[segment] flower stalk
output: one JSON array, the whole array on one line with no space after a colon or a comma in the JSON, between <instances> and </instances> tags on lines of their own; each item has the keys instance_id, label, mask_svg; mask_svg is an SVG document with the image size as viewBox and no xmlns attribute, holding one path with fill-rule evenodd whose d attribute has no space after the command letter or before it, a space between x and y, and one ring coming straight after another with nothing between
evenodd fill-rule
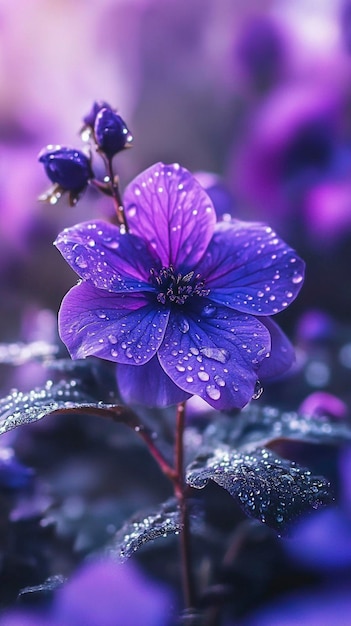
<instances>
[{"instance_id":1,"label":"flower stalk","mask_svg":"<svg viewBox=\"0 0 351 626\"><path fill-rule=\"evenodd\" d=\"M106 158L107 174L109 179L109 183L111 191L111 195L113 200L116 212L118 225L119 225L122 232L128 232L128 226L125 213L122 199L119 187L118 178L114 173L113 168L112 158Z\"/></svg>"},{"instance_id":2,"label":"flower stalk","mask_svg":"<svg viewBox=\"0 0 351 626\"><path fill-rule=\"evenodd\" d=\"M184 600L186 609L192 609L195 605L194 583L191 568L190 539L190 522L186 494L186 486L184 480L184 440L185 418L185 402L177 404L176 423L175 454L175 464L176 478L174 482L174 490L179 504L181 516L182 530L180 537L181 564L182 568L182 580Z\"/></svg>"}]
</instances>

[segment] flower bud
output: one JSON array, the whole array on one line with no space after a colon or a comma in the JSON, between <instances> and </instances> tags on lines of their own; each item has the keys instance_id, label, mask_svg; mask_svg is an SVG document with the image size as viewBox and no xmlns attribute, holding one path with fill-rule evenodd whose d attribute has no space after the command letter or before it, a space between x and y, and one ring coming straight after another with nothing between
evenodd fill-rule
<instances>
[{"instance_id":1,"label":"flower bud","mask_svg":"<svg viewBox=\"0 0 351 626\"><path fill-rule=\"evenodd\" d=\"M97 115L95 120L94 131L96 143L101 152L105 154L107 158L111 159L116 154L131 144L133 138L124 121L117 113L110 108L105 107L100 110Z\"/></svg>"},{"instance_id":2,"label":"flower bud","mask_svg":"<svg viewBox=\"0 0 351 626\"><path fill-rule=\"evenodd\" d=\"M95 101L89 113L83 117L83 127L82 131L84 132L87 130L94 130L94 126L97 115L100 111L104 108L112 110L112 108L109 104L104 101Z\"/></svg>"},{"instance_id":3,"label":"flower bud","mask_svg":"<svg viewBox=\"0 0 351 626\"><path fill-rule=\"evenodd\" d=\"M72 192L76 194L83 190L90 179L94 176L89 159L84 153L76 149L65 147L49 145L39 155L39 160L44 166L46 174L51 181L59 186L62 190Z\"/></svg>"}]
</instances>

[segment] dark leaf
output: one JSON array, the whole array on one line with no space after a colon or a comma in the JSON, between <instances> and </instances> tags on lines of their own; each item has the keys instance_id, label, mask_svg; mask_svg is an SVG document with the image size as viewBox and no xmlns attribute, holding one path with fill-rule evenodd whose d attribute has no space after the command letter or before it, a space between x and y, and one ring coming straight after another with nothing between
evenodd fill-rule
<instances>
[{"instance_id":1,"label":"dark leaf","mask_svg":"<svg viewBox=\"0 0 351 626\"><path fill-rule=\"evenodd\" d=\"M187 469L186 482L192 487L200 489L206 486L208 481L212 480L228 491L239 503L247 516L256 518L280 532L286 531L290 523L300 515L314 509L331 502L330 485L325 478L313 475L309 470L300 466L293 462L281 458L268 449L258 449L249 454L234 451L228 446L224 446L200 455Z\"/></svg>"},{"instance_id":2,"label":"dark leaf","mask_svg":"<svg viewBox=\"0 0 351 626\"><path fill-rule=\"evenodd\" d=\"M341 421L334 421L326 417L306 417L294 412L282 412L272 407L259 407L251 404L235 417L224 416L214 420L204 433L204 446L209 447L215 447L222 443L241 451L250 452L262 446L267 446L275 441L283 439L319 444L336 444L351 441L351 427L348 423Z\"/></svg>"},{"instance_id":3,"label":"dark leaf","mask_svg":"<svg viewBox=\"0 0 351 626\"><path fill-rule=\"evenodd\" d=\"M172 498L161 505L158 511L154 512L141 512L131 518L124 525L116 534L107 551L109 555L119 562L124 562L143 545L160 537L166 537L170 535L179 534L182 529L182 524L180 518L180 511L176 500Z\"/></svg>"},{"instance_id":4,"label":"dark leaf","mask_svg":"<svg viewBox=\"0 0 351 626\"><path fill-rule=\"evenodd\" d=\"M35 422L50 414L58 414L73 413L97 415L110 418L115 421L124 423L140 432L143 428L137 416L126 407L98 402L86 392L79 381L74 379L69 381L62 381L55 384L48 380L43 388L38 388L26 393L15 390L5 398L0 401L0 435L22 425Z\"/></svg>"},{"instance_id":5,"label":"dark leaf","mask_svg":"<svg viewBox=\"0 0 351 626\"><path fill-rule=\"evenodd\" d=\"M55 591L59 588L66 582L66 578L61 575L54 575L56 576L51 576L43 583L39 585L25 587L19 592L18 597L19 600L23 600L24 597L29 595L34 596L50 595L51 593Z\"/></svg>"}]
</instances>

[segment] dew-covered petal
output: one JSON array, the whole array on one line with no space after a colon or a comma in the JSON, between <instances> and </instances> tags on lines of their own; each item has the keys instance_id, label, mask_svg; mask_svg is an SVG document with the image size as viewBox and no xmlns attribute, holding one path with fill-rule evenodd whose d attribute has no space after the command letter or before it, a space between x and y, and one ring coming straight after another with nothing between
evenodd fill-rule
<instances>
[{"instance_id":1,"label":"dew-covered petal","mask_svg":"<svg viewBox=\"0 0 351 626\"><path fill-rule=\"evenodd\" d=\"M252 397L257 379L257 371L260 364L270 350L270 335L266 327L255 317L235 312L225 307L218 306L208 300L203 300L204 304L198 305L196 310L189 312L184 316L179 313L171 313L164 340L158 352L161 366L177 385L188 392L200 396L217 409L242 408Z\"/></svg>"},{"instance_id":2,"label":"dew-covered petal","mask_svg":"<svg viewBox=\"0 0 351 626\"><path fill-rule=\"evenodd\" d=\"M107 291L97 289L89 283L82 282L71 289L64 298L59 313L59 328L60 336L73 358L84 358L91 355L108 360L120 363L134 363L138 365L144 364L154 356L163 338L169 315L167 311L150 304L146 297L142 294L124 295L113 294Z\"/></svg>"},{"instance_id":3,"label":"dew-covered petal","mask_svg":"<svg viewBox=\"0 0 351 626\"><path fill-rule=\"evenodd\" d=\"M125 402L138 403L151 407L167 407L187 400L191 395L177 386L169 377L160 366L157 356L154 356L151 360L144 365L137 367L130 365L118 365L117 376L118 384L121 396Z\"/></svg>"},{"instance_id":4,"label":"dew-covered petal","mask_svg":"<svg viewBox=\"0 0 351 626\"><path fill-rule=\"evenodd\" d=\"M195 270L205 281L206 288L210 289L210 296L212 300L240 311L258 315L272 315L286 308L296 297L302 285L304 277L304 263L291 248L274 233L271 228L263 224L234 220L230 223L223 222L217 225L213 238L203 258Z\"/></svg>"},{"instance_id":5,"label":"dew-covered petal","mask_svg":"<svg viewBox=\"0 0 351 626\"><path fill-rule=\"evenodd\" d=\"M119 228L109 223L99 220L92 222L84 222L62 231L56 239L55 244L71 267L82 279L91 281L97 288L115 292L144 291L150 291L154 289L149 282L151 268L160 268L160 261L143 240L133 235L126 233L121 233Z\"/></svg>"},{"instance_id":6,"label":"dew-covered petal","mask_svg":"<svg viewBox=\"0 0 351 626\"><path fill-rule=\"evenodd\" d=\"M189 171L176 164L168 165L157 163L135 178L127 187L124 196L125 211L130 231L147 241L157 253L165 267L172 265L178 270L185 268L192 268L201 259L211 239L216 221L215 213L211 200L205 191Z\"/></svg>"},{"instance_id":7,"label":"dew-covered petal","mask_svg":"<svg viewBox=\"0 0 351 626\"><path fill-rule=\"evenodd\" d=\"M258 369L258 378L263 382L271 380L279 377L286 373L291 367L295 360L295 352L293 347L288 338L278 325L269 317L260 318L261 323L263 323L269 331L271 338L271 351L269 356L263 360Z\"/></svg>"}]
</instances>

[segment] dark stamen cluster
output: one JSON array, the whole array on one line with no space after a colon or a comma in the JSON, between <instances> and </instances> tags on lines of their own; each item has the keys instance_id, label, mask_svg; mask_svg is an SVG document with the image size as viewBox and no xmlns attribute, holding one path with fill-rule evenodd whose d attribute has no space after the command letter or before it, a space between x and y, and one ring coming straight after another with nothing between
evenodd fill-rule
<instances>
[{"instance_id":1,"label":"dark stamen cluster","mask_svg":"<svg viewBox=\"0 0 351 626\"><path fill-rule=\"evenodd\" d=\"M162 304L171 303L179 305L183 305L190 296L206 296L210 293L210 289L204 289L204 283L199 274L195 275L194 270L184 275L175 272L174 268L171 266L169 267L164 267L160 270L150 269L152 283L156 288L158 292L157 297L157 301Z\"/></svg>"}]
</instances>

